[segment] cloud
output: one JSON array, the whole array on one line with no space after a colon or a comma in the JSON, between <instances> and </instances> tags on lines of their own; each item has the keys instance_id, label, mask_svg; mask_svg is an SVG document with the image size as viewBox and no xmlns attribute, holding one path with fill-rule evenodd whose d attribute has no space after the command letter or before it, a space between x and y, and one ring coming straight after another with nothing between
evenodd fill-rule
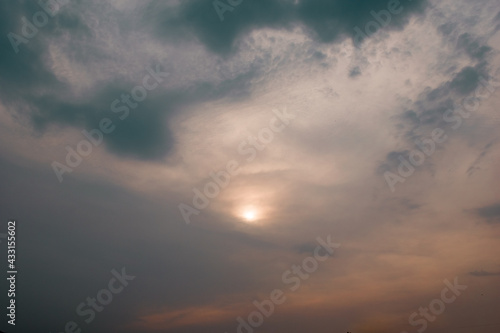
<instances>
[{"instance_id":1,"label":"cloud","mask_svg":"<svg viewBox=\"0 0 500 333\"><path fill-rule=\"evenodd\" d=\"M498 132L494 123L480 123L498 109L497 96L484 101L480 110L464 122L464 130L452 138L424 163L414 180L401 184L401 191L390 193L381 175L386 171L397 171L402 156L408 160L416 138L426 137L431 129L453 125L442 121L444 113L476 88L480 77L490 78L494 72L496 45L488 40L490 18L498 13L465 1L401 1L405 10L393 18L389 26L357 48L352 47L353 28L374 20L370 12L386 9L387 1L311 0L245 0L220 21L210 1L176 0L164 1L114 0L106 3L73 1L15 55L6 37L1 40L0 84L0 169L3 219L18 217L26 250L37 249L24 259L20 283L27 287L25 295L40 295L30 303L21 294L19 311L35 319L18 327L23 331L63 329L66 320L78 319L74 307L106 286L110 269L124 267L138 279L88 328L94 332L154 330L235 332L237 316L245 316L255 310L252 300L263 300L275 288L289 289L281 274L314 253L316 237L331 234L333 240L347 244L334 262L327 262L268 320L262 330L295 332L353 331L381 332L405 323L412 312L436 297L438 283L455 275L457 266L477 267L477 258L494 261L499 241L488 223L474 223L479 217L490 223L498 223L500 207L493 195L495 169L484 167L487 157L497 156ZM50 167L50 161L64 159L65 148L83 138L81 131L97 128L103 116L111 119L117 128L89 158L60 185ZM201 190L229 160L241 160L239 172L189 227L184 224L178 209L180 201L191 204L195 188ZM111 103L141 83L147 68L161 63L171 75L123 120L110 109ZM239 150L240 143L266 132L275 108L286 109L297 118L261 150L256 146L257 157L250 164ZM20 31L20 18L39 10L36 3L19 1L10 6L0 5L0 32ZM238 214L248 204L260 211L257 223L244 223ZM459 317L451 308L441 323L445 325ZM469 273L473 276L492 276L484 270ZM44 269L48 261L60 263L51 270ZM43 307L55 297L53 309Z\"/></svg>"},{"instance_id":2,"label":"cloud","mask_svg":"<svg viewBox=\"0 0 500 333\"><path fill-rule=\"evenodd\" d=\"M465 28L454 19L447 18L446 22L437 26L437 31L443 35L443 44L448 45L457 52L446 56L446 61L435 69L445 78L437 85L428 85L422 90L417 99L406 105L397 120L398 136L408 139L408 147L412 147L415 140L428 136L431 130L437 127L444 129L450 128L450 122L445 121L443 117L448 110L453 109L462 104L463 99L471 95L480 86L481 78L488 81L492 76L492 67L490 63L493 55L492 50L484 36L478 36L471 32L461 33ZM468 64L464 66L462 61L464 57L469 58Z\"/></svg>"},{"instance_id":3,"label":"cloud","mask_svg":"<svg viewBox=\"0 0 500 333\"><path fill-rule=\"evenodd\" d=\"M259 68L253 67L222 79L196 79L183 86L173 87L167 82L148 94L147 98L123 120L119 120L117 114L111 113L111 103L141 83L148 66L160 65L172 74L171 63L160 63L150 55L145 59L138 59L143 67L122 64L124 56L109 45L135 41L127 31L116 31L124 18L114 20L118 13L116 9L108 5L88 6L72 2L63 8L26 44L21 44L19 53L15 53L8 39L3 37L0 42L0 82L2 86L0 97L13 115L31 124L35 135L42 135L49 130L58 130L53 125L63 127L70 126L80 130L91 130L99 127L99 121L104 117L112 119L117 128L112 133L104 136L104 143L107 150L117 156L152 161L162 161L172 150L175 144L169 121L174 114L190 105L223 98L240 99L249 96L249 83L258 72ZM41 11L41 7L31 2L16 2L16 4L1 10L0 33L5 36L12 31L21 34L21 16L32 17L33 13ZM87 73L94 79L85 89L81 89ZM107 73L102 63L112 64L116 71ZM110 20L103 22L103 15L107 15ZM70 62L69 66L64 67L64 62ZM79 72L75 72L78 67L84 68ZM69 76L74 82L67 82ZM59 75L60 67L64 76ZM115 63L111 60L116 56Z\"/></svg>"},{"instance_id":4,"label":"cloud","mask_svg":"<svg viewBox=\"0 0 500 333\"><path fill-rule=\"evenodd\" d=\"M313 0L296 2L291 0L260 0L244 1L231 12L225 12L224 21L220 20L213 6L213 0L191 0L184 3L172 13L171 6L163 9L156 4L150 6L147 20L152 21L155 26L159 38L171 39L175 36L188 36L192 34L210 50L216 53L227 55L235 51L238 38L252 31L265 28L278 29L291 29L296 26L303 26L311 37L323 43L335 42L347 37L354 38L355 34L354 30L356 26L363 29L367 23L375 20L370 11L387 10L388 0L355 0L351 1L329 0ZM428 1L414 1L404 4L402 13L393 16L389 24L383 29L400 29L405 26L412 15L423 13Z\"/></svg>"},{"instance_id":5,"label":"cloud","mask_svg":"<svg viewBox=\"0 0 500 333\"><path fill-rule=\"evenodd\" d=\"M483 150L467 170L466 172L469 177L473 175L476 171L481 169L480 164L486 155L491 151L495 144L494 142L490 142L485 146Z\"/></svg>"},{"instance_id":6,"label":"cloud","mask_svg":"<svg viewBox=\"0 0 500 333\"><path fill-rule=\"evenodd\" d=\"M299 254L304 254L313 255L315 250L317 246L317 244L311 243L302 243L304 244L300 244L293 247L294 251L295 251Z\"/></svg>"},{"instance_id":7,"label":"cloud","mask_svg":"<svg viewBox=\"0 0 500 333\"><path fill-rule=\"evenodd\" d=\"M361 75L362 74L359 66L355 66L357 67L352 68L350 72L349 73L349 77L353 78Z\"/></svg>"},{"instance_id":8,"label":"cloud","mask_svg":"<svg viewBox=\"0 0 500 333\"><path fill-rule=\"evenodd\" d=\"M26 92L40 85L51 85L57 88L62 88L50 70L44 64L40 54L45 48L40 38L34 38L29 40L28 44L21 44L21 48L20 52L16 54L7 36L11 32L21 34L21 17L24 16L30 18L32 14L41 9L33 2L16 2L11 4L3 3L0 4L0 33L2 37L0 40L0 81L2 88L0 92L0 96L4 100L9 100L9 96L18 96L18 98Z\"/></svg>"},{"instance_id":9,"label":"cloud","mask_svg":"<svg viewBox=\"0 0 500 333\"><path fill-rule=\"evenodd\" d=\"M470 57L475 59L482 60L485 58L488 53L492 51L491 47L485 44L485 42L480 40L479 38L475 38L468 33L463 33L459 38L457 43L457 47L465 50Z\"/></svg>"},{"instance_id":10,"label":"cloud","mask_svg":"<svg viewBox=\"0 0 500 333\"><path fill-rule=\"evenodd\" d=\"M490 272L482 270L478 271L475 271L469 272L469 275L479 277L497 276L500 276L500 272Z\"/></svg>"},{"instance_id":11,"label":"cloud","mask_svg":"<svg viewBox=\"0 0 500 333\"><path fill-rule=\"evenodd\" d=\"M461 95L465 95L470 93L476 88L479 83L479 80L481 73L475 68L469 66L464 68L458 73L456 75L450 83L449 81L449 87L454 90Z\"/></svg>"},{"instance_id":12,"label":"cloud","mask_svg":"<svg viewBox=\"0 0 500 333\"><path fill-rule=\"evenodd\" d=\"M500 203L495 203L497 204L494 204L476 209L475 211L477 215L487 220L488 223L500 223Z\"/></svg>"},{"instance_id":13,"label":"cloud","mask_svg":"<svg viewBox=\"0 0 500 333\"><path fill-rule=\"evenodd\" d=\"M495 22L497 22L496 29L495 28L496 31L500 30L500 11L495 18L494 21Z\"/></svg>"}]
</instances>

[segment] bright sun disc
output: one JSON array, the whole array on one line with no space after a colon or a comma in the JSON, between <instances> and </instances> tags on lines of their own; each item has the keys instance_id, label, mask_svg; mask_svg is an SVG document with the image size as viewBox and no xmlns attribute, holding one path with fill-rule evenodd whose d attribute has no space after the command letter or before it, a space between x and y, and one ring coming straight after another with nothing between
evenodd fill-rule
<instances>
[{"instance_id":1,"label":"bright sun disc","mask_svg":"<svg viewBox=\"0 0 500 333\"><path fill-rule=\"evenodd\" d=\"M253 211L246 211L243 215L243 216L247 221L251 221L255 220L256 216L255 212Z\"/></svg>"}]
</instances>

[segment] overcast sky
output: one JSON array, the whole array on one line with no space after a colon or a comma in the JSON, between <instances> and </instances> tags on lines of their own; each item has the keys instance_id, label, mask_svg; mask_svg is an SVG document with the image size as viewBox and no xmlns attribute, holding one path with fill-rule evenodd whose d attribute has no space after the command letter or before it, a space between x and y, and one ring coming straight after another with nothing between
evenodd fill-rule
<instances>
[{"instance_id":1,"label":"overcast sky","mask_svg":"<svg viewBox=\"0 0 500 333\"><path fill-rule=\"evenodd\" d=\"M7 233L7 221L16 219L17 283L15 328L3 313L0 329L9 332L64 332L68 322L77 325L75 332L237 333L241 317L249 327L239 327L240 333L275 333L498 332L500 300L500 5L498 0L272 0L62 1L58 2L19 1L0 1L0 232ZM256 302L265 303L276 288L284 293L281 304L255 328L248 324ZM455 293L454 301L444 302L442 290L449 287L445 280L468 287ZM113 282L123 269L130 278L119 292L111 293ZM94 311L86 299L113 296L112 302ZM420 308L428 308L433 301L437 313L432 320L418 313ZM287 271L308 262L317 264L288 275ZM0 239L1 257L7 257L6 239ZM8 286L3 281L1 294L6 307ZM323 245L329 241L338 245L332 253Z\"/></svg>"}]
</instances>

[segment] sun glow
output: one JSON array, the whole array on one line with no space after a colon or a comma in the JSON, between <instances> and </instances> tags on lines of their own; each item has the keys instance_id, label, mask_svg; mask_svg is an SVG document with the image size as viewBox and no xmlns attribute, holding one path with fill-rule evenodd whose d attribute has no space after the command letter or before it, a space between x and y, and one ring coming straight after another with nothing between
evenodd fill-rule
<instances>
[{"instance_id":1,"label":"sun glow","mask_svg":"<svg viewBox=\"0 0 500 333\"><path fill-rule=\"evenodd\" d=\"M248 221L253 221L257 218L255 210L246 210L243 214L243 218Z\"/></svg>"}]
</instances>

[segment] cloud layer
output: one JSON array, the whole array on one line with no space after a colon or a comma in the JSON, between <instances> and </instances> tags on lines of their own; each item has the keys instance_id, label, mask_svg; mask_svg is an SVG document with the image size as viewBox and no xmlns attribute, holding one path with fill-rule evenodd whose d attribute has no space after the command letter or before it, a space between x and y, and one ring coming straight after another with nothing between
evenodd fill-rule
<instances>
[{"instance_id":1,"label":"cloud layer","mask_svg":"<svg viewBox=\"0 0 500 333\"><path fill-rule=\"evenodd\" d=\"M500 145L498 107L500 103L500 9L496 1L431 1L251 0L221 2L231 8L219 14L212 1L72 1L45 10L35 2L23 1L0 5L0 130L1 218L18 220L18 331L61 331L72 320L85 332L235 332L240 323L277 289L284 291L287 299L257 329L262 332L362 332L413 331L422 327L409 321L410 316L440 297L444 281L456 278L467 287L425 331L442 332L481 325L486 333L497 332L498 282ZM88 324L76 311L77 306L108 286L113 271L123 269L136 278ZM315 256L318 238L328 238L343 245L304 279L295 271L296 280L283 278ZM189 207L191 224L186 224L178 205ZM31 23L37 28L27 38ZM292 281L301 283L295 291Z\"/></svg>"}]
</instances>

